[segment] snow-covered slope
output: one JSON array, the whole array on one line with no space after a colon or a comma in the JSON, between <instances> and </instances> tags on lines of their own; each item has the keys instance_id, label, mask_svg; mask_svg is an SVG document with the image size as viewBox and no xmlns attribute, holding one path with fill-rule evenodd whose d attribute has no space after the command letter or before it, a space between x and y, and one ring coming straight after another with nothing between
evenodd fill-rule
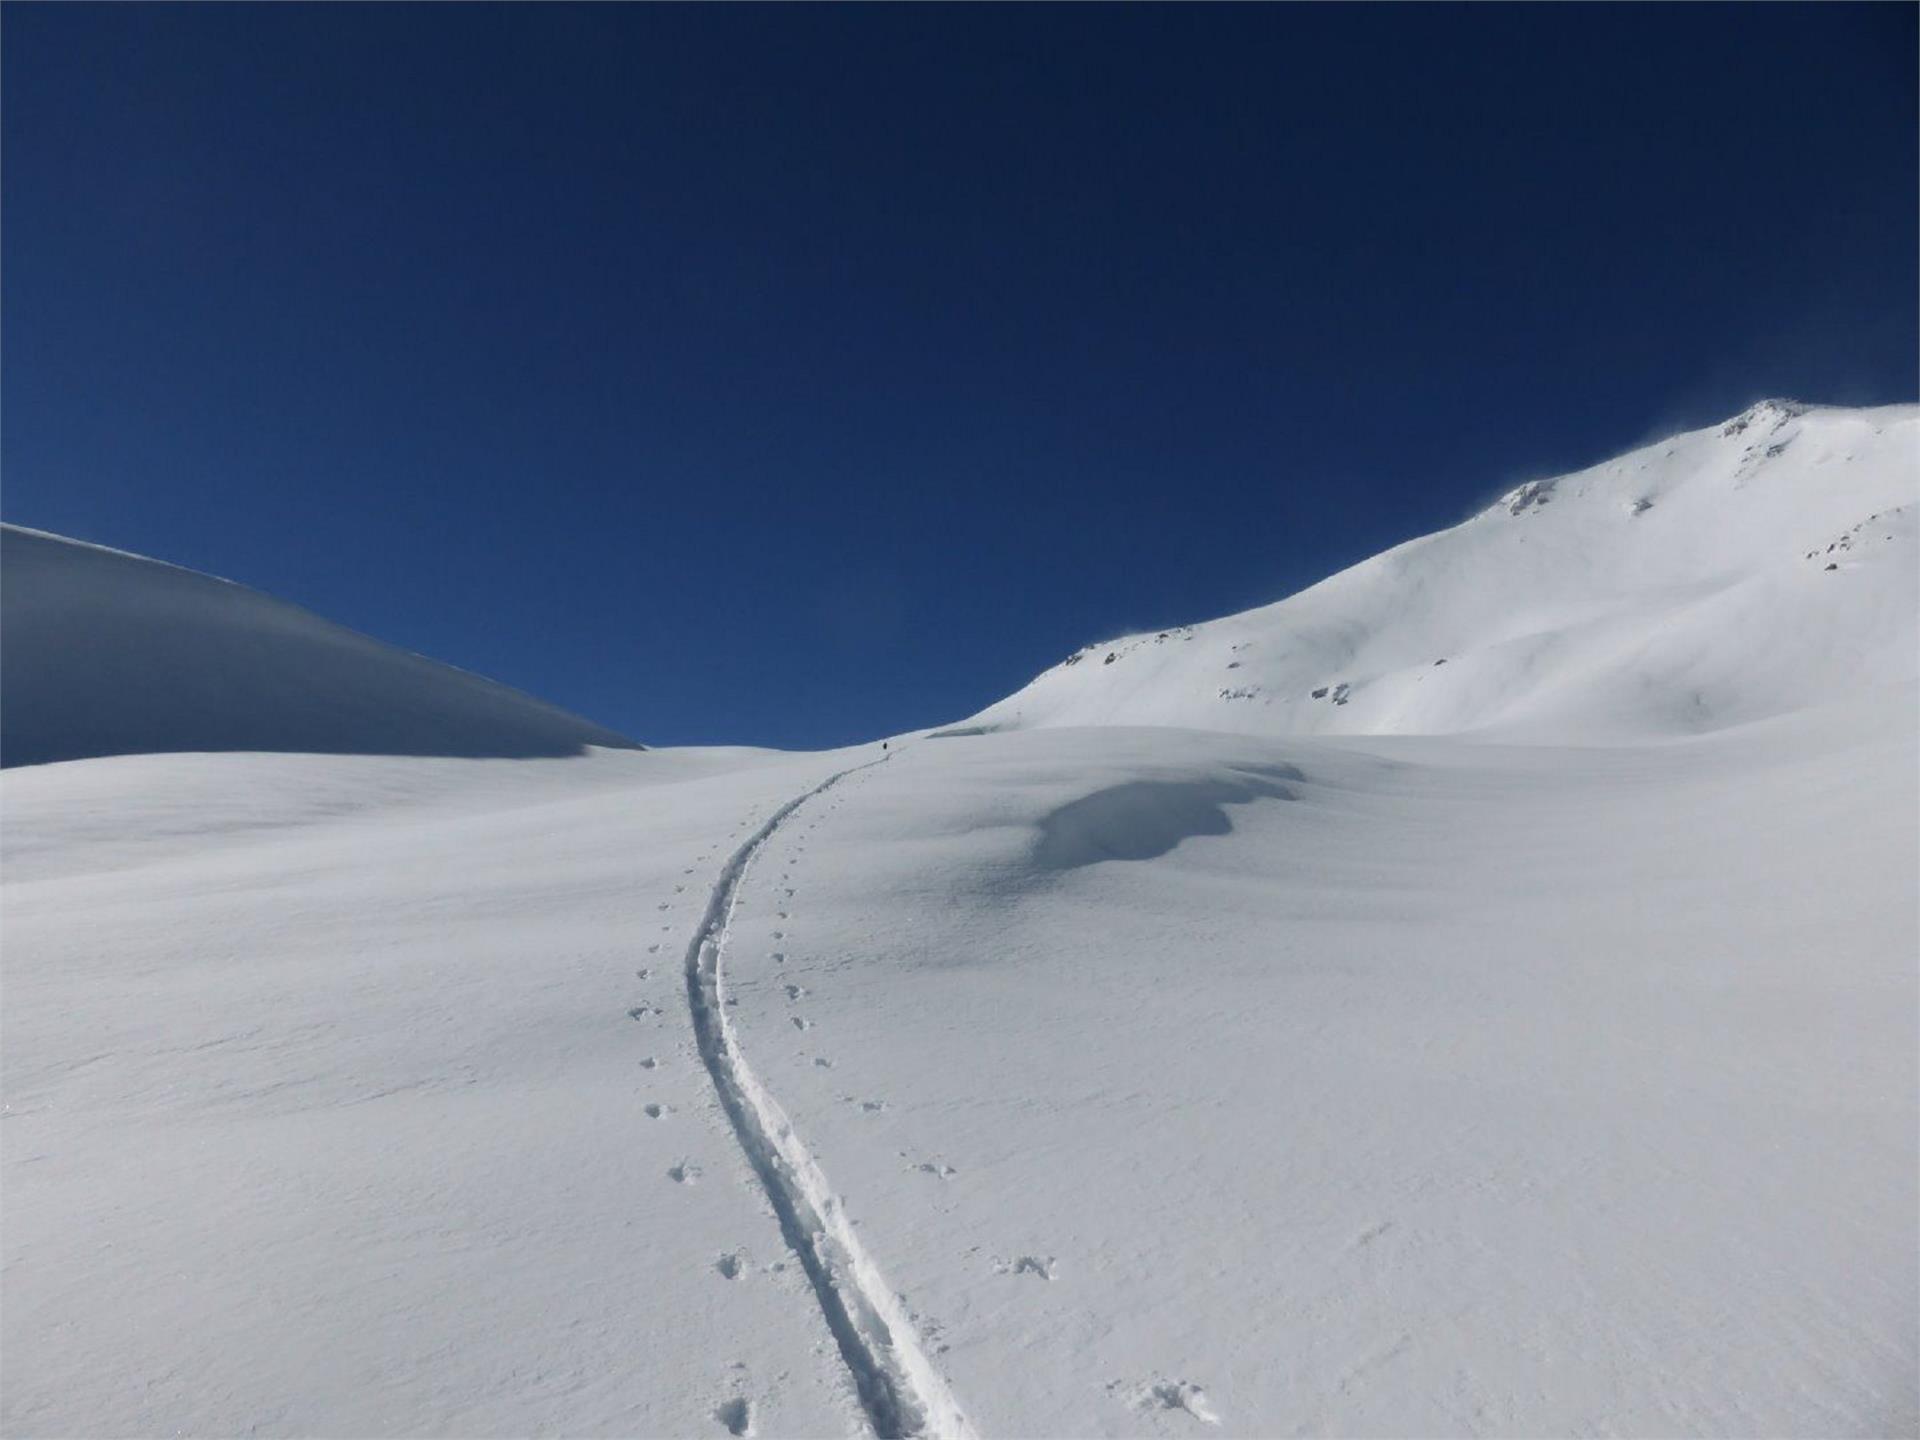
<instances>
[{"instance_id":1,"label":"snow-covered slope","mask_svg":"<svg viewBox=\"0 0 1920 1440\"><path fill-rule=\"evenodd\" d=\"M27 1435L1116 1435L1912 1435L1920 1425L1920 1036L1920 686L1914 678L1913 413L1760 410L1558 483L1257 613L1092 652L960 732L829 754L605 750L541 759L266 753L130 754L16 768L0 776L0 1089L0 1432ZM1309 691L1222 700L1212 664L1243 680Z\"/></svg>"},{"instance_id":2,"label":"snow-covered slope","mask_svg":"<svg viewBox=\"0 0 1920 1440\"><path fill-rule=\"evenodd\" d=\"M825 1286L857 1317L867 1296L895 1297L887 1331L918 1358L927 1435L1913 1434L1916 1402L1916 754L1912 692L1665 744L1581 749L1383 738L1295 740L1125 727L983 735L829 757L619 752L540 762L237 754L114 757L5 774L1 1426L8 1435L856 1435L872 1433L861 1380L770 1196L765 1136L804 1148L787 1168L864 1252ZM736 1064L722 1093L702 1049L716 1028ZM728 1105L768 1107L752 1149ZM738 847L805 795L741 867Z\"/></svg>"},{"instance_id":3,"label":"snow-covered slope","mask_svg":"<svg viewBox=\"0 0 1920 1440\"><path fill-rule=\"evenodd\" d=\"M505 686L385 645L242 586L130 554L9 525L0 531L0 764L14 766L102 755L179 751L281 751L456 756L554 756L577 753L585 746L631 747L632 741Z\"/></svg>"},{"instance_id":4,"label":"snow-covered slope","mask_svg":"<svg viewBox=\"0 0 1920 1440\"><path fill-rule=\"evenodd\" d=\"M1007 729L1090 724L1164 724L1273 735L1491 732L1555 738L1697 733L1831 701L1915 676L1920 592L1920 406L1841 410L1771 400L1721 425L1673 437L1573 475L1525 484L1462 525L1403 544L1278 603L1205 624L1131 636L1084 649L966 724Z\"/></svg>"}]
</instances>

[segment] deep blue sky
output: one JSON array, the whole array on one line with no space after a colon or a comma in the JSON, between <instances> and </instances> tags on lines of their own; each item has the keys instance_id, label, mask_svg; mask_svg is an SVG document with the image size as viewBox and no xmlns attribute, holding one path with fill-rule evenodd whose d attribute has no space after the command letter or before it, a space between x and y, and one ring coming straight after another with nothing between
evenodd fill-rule
<instances>
[{"instance_id":1,"label":"deep blue sky","mask_svg":"<svg viewBox=\"0 0 1920 1440\"><path fill-rule=\"evenodd\" d=\"M249 582L375 635L502 679L651 741L823 745L968 714L1082 643L1128 628L1202 619L1278 597L1400 539L1452 522L1494 491L1777 394L1865 404L1916 398L1916 7L1328 8L160 7L9 4L4 11L4 515Z\"/></svg>"}]
</instances>

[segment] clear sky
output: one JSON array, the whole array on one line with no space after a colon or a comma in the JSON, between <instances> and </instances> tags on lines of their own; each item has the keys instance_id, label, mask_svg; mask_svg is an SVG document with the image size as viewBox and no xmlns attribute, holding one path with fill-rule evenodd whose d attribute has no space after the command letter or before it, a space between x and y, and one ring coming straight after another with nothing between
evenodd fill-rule
<instances>
[{"instance_id":1,"label":"clear sky","mask_svg":"<svg viewBox=\"0 0 1920 1440\"><path fill-rule=\"evenodd\" d=\"M805 7L111 6L7 5L3 49L4 516L250 582L363 631L509 682L650 742L838 743L969 714L1086 641L1265 603L1403 538L1451 523L1508 484L1579 465L1772 394L1860 404L1917 398L1916 7Z\"/></svg>"}]
</instances>

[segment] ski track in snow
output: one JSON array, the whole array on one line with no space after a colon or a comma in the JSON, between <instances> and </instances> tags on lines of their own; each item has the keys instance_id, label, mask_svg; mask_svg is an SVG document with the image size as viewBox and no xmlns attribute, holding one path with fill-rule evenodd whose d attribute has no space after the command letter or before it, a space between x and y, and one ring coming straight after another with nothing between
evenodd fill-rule
<instances>
[{"instance_id":1,"label":"ski track in snow","mask_svg":"<svg viewBox=\"0 0 1920 1440\"><path fill-rule=\"evenodd\" d=\"M901 1301L858 1239L838 1197L779 1105L744 1059L726 1009L721 963L740 887L759 849L798 809L851 774L885 762L886 757L837 772L776 810L729 858L715 883L704 915L689 944L686 960L688 1002L699 1053L743 1151L767 1195L789 1246L800 1260L878 1440L921 1435L930 1440L971 1440L973 1432L944 1380L927 1355Z\"/></svg>"}]
</instances>

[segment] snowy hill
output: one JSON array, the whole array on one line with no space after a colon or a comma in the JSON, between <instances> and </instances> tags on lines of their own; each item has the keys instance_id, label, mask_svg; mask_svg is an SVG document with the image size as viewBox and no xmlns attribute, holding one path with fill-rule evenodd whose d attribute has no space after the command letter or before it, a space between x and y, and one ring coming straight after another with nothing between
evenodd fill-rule
<instances>
[{"instance_id":1,"label":"snowy hill","mask_svg":"<svg viewBox=\"0 0 1920 1440\"><path fill-rule=\"evenodd\" d=\"M276 751L444 756L554 756L578 753L584 746L631 747L634 742L505 686L391 647L242 586L142 557L9 525L0 530L0 764L14 766L115 754L193 751Z\"/></svg>"},{"instance_id":2,"label":"snowy hill","mask_svg":"<svg viewBox=\"0 0 1920 1440\"><path fill-rule=\"evenodd\" d=\"M613 749L585 722L205 577L27 532L7 532L6 740L215 751L105 755L0 774L0 1078L0 1430L9 1435L829 1436L1908 1435L1920 1431L1920 1094L1920 743L1915 671L1915 407L1861 413L1771 405L1562 480L1522 487L1483 514L1257 612L1087 650L967 727L833 753ZM397 753L217 753L222 744Z\"/></svg>"},{"instance_id":3,"label":"snowy hill","mask_svg":"<svg viewBox=\"0 0 1920 1440\"><path fill-rule=\"evenodd\" d=\"M1462 525L1393 548L1281 602L1220 620L1088 646L966 724L1004 729L1096 724L1159 724L1273 735L1491 732L1534 739L1700 733L1914 679L1920 588L1920 406L1846 410L1767 401L1715 427L1676 436L1580 472L1519 487Z\"/></svg>"}]
</instances>

